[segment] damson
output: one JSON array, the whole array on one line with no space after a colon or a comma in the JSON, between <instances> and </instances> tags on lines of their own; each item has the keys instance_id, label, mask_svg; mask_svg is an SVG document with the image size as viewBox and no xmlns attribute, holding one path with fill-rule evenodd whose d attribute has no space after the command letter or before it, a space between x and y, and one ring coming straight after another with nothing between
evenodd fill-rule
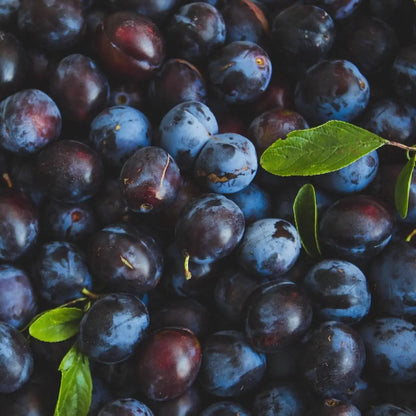
<instances>
[{"instance_id":1,"label":"damson","mask_svg":"<svg viewBox=\"0 0 416 416\"><path fill-rule=\"evenodd\" d=\"M201 363L201 347L197 338L190 330L176 327L166 327L151 333L140 346L136 353L136 373L139 389L147 398L157 401L164 401L178 397L184 393L194 382L198 374Z\"/></svg>"},{"instance_id":2,"label":"damson","mask_svg":"<svg viewBox=\"0 0 416 416\"><path fill-rule=\"evenodd\" d=\"M221 401L212 404L205 408L203 410L198 416L231 416L235 415L244 416L251 416L251 413L241 405L239 403L230 401Z\"/></svg>"},{"instance_id":3,"label":"damson","mask_svg":"<svg viewBox=\"0 0 416 416\"><path fill-rule=\"evenodd\" d=\"M123 398L112 401L108 403L99 411L97 416L153 416L152 411L143 403L135 399L131 398Z\"/></svg>"},{"instance_id":4,"label":"damson","mask_svg":"<svg viewBox=\"0 0 416 416\"><path fill-rule=\"evenodd\" d=\"M202 354L202 364L198 379L200 384L204 390L217 397L231 397L242 396L248 391L253 389L261 381L266 369L266 359L264 354L255 351L249 344L241 332L233 330L227 330L211 334L204 344Z\"/></svg>"},{"instance_id":5,"label":"damson","mask_svg":"<svg viewBox=\"0 0 416 416\"><path fill-rule=\"evenodd\" d=\"M0 322L0 393L11 393L16 391L24 385L29 379L33 371L34 363L33 357L24 337L17 329L3 322Z\"/></svg>"},{"instance_id":6,"label":"damson","mask_svg":"<svg viewBox=\"0 0 416 416\"><path fill-rule=\"evenodd\" d=\"M308 416L313 416L317 415L322 416L361 416L361 413L357 407L352 404L347 403L336 399L326 399L321 403L314 407L310 413L308 413ZM366 415L370 415L367 412Z\"/></svg>"},{"instance_id":7,"label":"damson","mask_svg":"<svg viewBox=\"0 0 416 416\"><path fill-rule=\"evenodd\" d=\"M287 281L274 281L262 285L253 291L246 299L242 313L242 318L245 334L248 340L256 350L269 353L278 351L281 348L295 343L308 330L312 320L312 306L309 299L295 283Z\"/></svg>"},{"instance_id":8,"label":"damson","mask_svg":"<svg viewBox=\"0 0 416 416\"><path fill-rule=\"evenodd\" d=\"M222 195L210 193L208 194L203 194L186 205L177 221L175 229L175 239L176 245L183 255L196 263L210 263L218 260L230 254L240 241L243 235L245 227L245 223L244 216L240 209L234 202Z\"/></svg>"},{"instance_id":9,"label":"damson","mask_svg":"<svg viewBox=\"0 0 416 416\"><path fill-rule=\"evenodd\" d=\"M241 266L249 272L269 277L275 277L283 274L289 270L295 263L299 256L301 248L300 239L295 227L289 222L285 220L276 218L266 218L254 222L248 225L240 245L239 246L237 255Z\"/></svg>"},{"instance_id":10,"label":"damson","mask_svg":"<svg viewBox=\"0 0 416 416\"><path fill-rule=\"evenodd\" d=\"M147 146L135 151L127 160L122 167L120 174L120 181L122 193L130 210L140 213L159 212L172 204L176 197L182 182L180 171L175 161L163 148L155 146Z\"/></svg>"},{"instance_id":11,"label":"damson","mask_svg":"<svg viewBox=\"0 0 416 416\"><path fill-rule=\"evenodd\" d=\"M323 323L308 334L304 343L300 357L300 370L303 377L308 386L317 394L324 397L335 397L340 394L353 385L360 375L365 363L366 355L364 343L357 331L348 325L344 323L333 321L328 321Z\"/></svg>"},{"instance_id":12,"label":"damson","mask_svg":"<svg viewBox=\"0 0 416 416\"><path fill-rule=\"evenodd\" d=\"M78 341L80 350L89 357L94 360L107 364L114 364L128 359L134 352L138 345L144 338L145 332L149 325L149 318L147 310L143 302L134 295L122 293L117 293L104 296L93 303L89 310L86 312L81 321Z\"/></svg>"},{"instance_id":13,"label":"damson","mask_svg":"<svg viewBox=\"0 0 416 416\"><path fill-rule=\"evenodd\" d=\"M380 405L372 406L368 412L367 411L366 416L414 416L415 414L414 412L409 409L402 408L394 405L392 404L382 404Z\"/></svg>"},{"instance_id":14,"label":"damson","mask_svg":"<svg viewBox=\"0 0 416 416\"><path fill-rule=\"evenodd\" d=\"M202 148L196 158L194 166L194 176L208 191L226 194L232 193L240 191L249 185L254 178L258 168L257 155L255 148L252 142L244 136L234 133L223 133L211 137Z\"/></svg>"}]
</instances>

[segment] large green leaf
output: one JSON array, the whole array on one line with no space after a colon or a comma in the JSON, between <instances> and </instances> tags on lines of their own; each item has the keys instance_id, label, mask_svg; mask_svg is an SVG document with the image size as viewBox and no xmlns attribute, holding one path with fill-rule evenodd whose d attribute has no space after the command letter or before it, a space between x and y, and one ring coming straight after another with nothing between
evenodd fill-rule
<instances>
[{"instance_id":1,"label":"large green leaf","mask_svg":"<svg viewBox=\"0 0 416 416\"><path fill-rule=\"evenodd\" d=\"M54 416L87 416L91 404L92 386L92 382L88 358L78 350L77 345L74 345L65 356L61 362L59 369L61 372L61 381L58 399L55 410Z\"/></svg>"},{"instance_id":2,"label":"large green leaf","mask_svg":"<svg viewBox=\"0 0 416 416\"><path fill-rule=\"evenodd\" d=\"M79 308L67 307L62 308L58 308L50 310L40 315L29 327L29 332L31 336L45 342L59 342L70 338L78 333L80 321L83 315L83 311Z\"/></svg>"},{"instance_id":3,"label":"large green leaf","mask_svg":"<svg viewBox=\"0 0 416 416\"><path fill-rule=\"evenodd\" d=\"M414 171L416 159L416 155L414 152L401 171L397 179L395 187L395 204L397 211L402 218L407 217L409 198L410 188L412 176Z\"/></svg>"},{"instance_id":4,"label":"large green leaf","mask_svg":"<svg viewBox=\"0 0 416 416\"><path fill-rule=\"evenodd\" d=\"M315 191L313 185L309 184L306 184L302 186L298 192L293 205L295 224L301 240L302 245L308 254L313 257L317 257L321 255L318 239L318 225L317 208Z\"/></svg>"},{"instance_id":5,"label":"large green leaf","mask_svg":"<svg viewBox=\"0 0 416 416\"><path fill-rule=\"evenodd\" d=\"M288 134L287 138L283 140L279 139L267 149L261 156L260 163L265 170L273 174L283 176L305 176L322 174L338 170L350 164L365 155L390 142L366 130L346 122L338 121L330 121L322 125L314 128L294 131Z\"/></svg>"}]
</instances>

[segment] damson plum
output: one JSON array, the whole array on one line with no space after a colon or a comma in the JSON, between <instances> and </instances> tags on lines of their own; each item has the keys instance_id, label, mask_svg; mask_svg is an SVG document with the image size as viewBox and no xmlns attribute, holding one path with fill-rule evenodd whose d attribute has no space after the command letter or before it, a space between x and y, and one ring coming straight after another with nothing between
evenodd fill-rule
<instances>
[{"instance_id":1,"label":"damson plum","mask_svg":"<svg viewBox=\"0 0 416 416\"><path fill-rule=\"evenodd\" d=\"M391 68L391 77L395 93L399 96L410 101L414 104L416 103L415 97L416 89L416 75L414 69L416 62L416 43L402 48L398 52Z\"/></svg>"},{"instance_id":2,"label":"damson plum","mask_svg":"<svg viewBox=\"0 0 416 416\"><path fill-rule=\"evenodd\" d=\"M316 5L324 9L335 19L344 19L351 15L358 7L361 3L362 0L307 0L307 3Z\"/></svg>"},{"instance_id":3,"label":"damson plum","mask_svg":"<svg viewBox=\"0 0 416 416\"><path fill-rule=\"evenodd\" d=\"M245 223L244 216L240 209L234 202L222 195L210 193L211 194L203 194L186 205L177 221L175 229L175 239L176 245L185 257L189 255L189 259L197 263L209 263L214 262L230 254L240 241L243 235L245 227Z\"/></svg>"},{"instance_id":4,"label":"damson plum","mask_svg":"<svg viewBox=\"0 0 416 416\"><path fill-rule=\"evenodd\" d=\"M24 270L8 264L2 264L0 267L0 320L16 328L20 328L27 324L35 315L38 309L36 299L35 292L29 277Z\"/></svg>"},{"instance_id":5,"label":"damson plum","mask_svg":"<svg viewBox=\"0 0 416 416\"><path fill-rule=\"evenodd\" d=\"M256 100L266 89L271 79L272 67L271 61L266 51L258 45L252 42L246 41L236 41L227 44L218 50L213 56L208 65L208 75L212 88L217 95L228 103L247 103Z\"/></svg>"},{"instance_id":6,"label":"damson plum","mask_svg":"<svg viewBox=\"0 0 416 416\"><path fill-rule=\"evenodd\" d=\"M274 17L271 35L272 42L271 47L274 53L273 57L273 61L291 73L296 72L300 75L310 66L325 58L332 47L335 37L335 27L334 22L330 15L322 8L312 5L295 4L291 7L286 8Z\"/></svg>"},{"instance_id":7,"label":"damson plum","mask_svg":"<svg viewBox=\"0 0 416 416\"><path fill-rule=\"evenodd\" d=\"M253 400L253 414L257 416L305 416L307 400L304 393L298 385L290 383L272 383L272 384L261 389L255 396ZM323 416L320 413L319 416Z\"/></svg>"},{"instance_id":8,"label":"damson plum","mask_svg":"<svg viewBox=\"0 0 416 416\"><path fill-rule=\"evenodd\" d=\"M308 330L312 320L312 306L308 297L295 283L286 281L273 281L262 285L253 291L246 299L242 313L242 320L244 327L244 332L248 340L256 350L269 353L275 352L281 348L293 344Z\"/></svg>"},{"instance_id":9,"label":"damson plum","mask_svg":"<svg viewBox=\"0 0 416 416\"><path fill-rule=\"evenodd\" d=\"M323 215L320 224L320 238L327 253L332 255L341 257L349 261L369 259L382 251L392 237L393 225L393 218L391 213L381 201L374 197L367 195L352 195L340 199L334 202L326 211Z\"/></svg>"},{"instance_id":10,"label":"damson plum","mask_svg":"<svg viewBox=\"0 0 416 416\"><path fill-rule=\"evenodd\" d=\"M211 334L204 344L202 354L202 363L198 379L200 384L204 390L217 397L231 397L242 396L248 391L253 389L261 381L266 369L266 359L264 354L255 351L249 344L241 332L233 330L226 330Z\"/></svg>"},{"instance_id":11,"label":"damson plum","mask_svg":"<svg viewBox=\"0 0 416 416\"><path fill-rule=\"evenodd\" d=\"M359 330L367 351L366 369L371 376L384 383L407 383L416 381L416 346L415 342L416 330L416 326L412 323L403 319L394 317L382 317L380 318L372 319L362 324Z\"/></svg>"},{"instance_id":12,"label":"damson plum","mask_svg":"<svg viewBox=\"0 0 416 416\"><path fill-rule=\"evenodd\" d=\"M167 51L169 55L185 59L191 62L196 62L208 57L215 49L224 44L226 37L226 28L224 20L221 14L215 7L208 3L204 2L191 2L180 7L170 18L167 24L166 33L166 38L168 47Z\"/></svg>"},{"instance_id":13,"label":"damson plum","mask_svg":"<svg viewBox=\"0 0 416 416\"><path fill-rule=\"evenodd\" d=\"M163 256L160 247L153 237L129 223L108 226L95 233L91 238L88 250L88 263L92 274L96 280L98 285L116 291L124 291L140 295L155 287L161 278L163 267Z\"/></svg>"},{"instance_id":14,"label":"damson plum","mask_svg":"<svg viewBox=\"0 0 416 416\"><path fill-rule=\"evenodd\" d=\"M125 360L132 356L138 345L144 338L145 332L149 325L149 316L146 308L142 301L132 294L118 293L105 296L96 300L84 315L80 323L80 329L78 342L80 350L89 357L96 361L108 364L114 364Z\"/></svg>"},{"instance_id":15,"label":"damson plum","mask_svg":"<svg viewBox=\"0 0 416 416\"><path fill-rule=\"evenodd\" d=\"M191 170L196 157L203 145L208 141L210 137L218 132L218 125L215 116L207 105L201 102L195 101L187 101L178 104L166 113L159 124L158 133L159 144L173 157L182 171L185 172Z\"/></svg>"},{"instance_id":16,"label":"damson plum","mask_svg":"<svg viewBox=\"0 0 416 416\"><path fill-rule=\"evenodd\" d=\"M49 91L61 110L64 119L78 123L89 123L92 119L95 116L106 107L109 95L109 84L105 75L92 59L86 55L78 54L71 54L60 60L54 70L52 71L49 86Z\"/></svg>"},{"instance_id":17,"label":"damson plum","mask_svg":"<svg viewBox=\"0 0 416 416\"><path fill-rule=\"evenodd\" d=\"M346 403L336 399L326 399L321 403L314 407L308 415L311 416L319 415L320 416L361 416L361 413L357 407L352 404Z\"/></svg>"},{"instance_id":18,"label":"damson plum","mask_svg":"<svg viewBox=\"0 0 416 416\"><path fill-rule=\"evenodd\" d=\"M415 414L414 412L409 409L405 409L392 404L379 404L381 405L372 406L368 412L367 411L366 416L414 416Z\"/></svg>"},{"instance_id":19,"label":"damson plum","mask_svg":"<svg viewBox=\"0 0 416 416\"><path fill-rule=\"evenodd\" d=\"M369 83L354 64L346 60L340 59L336 60L324 60L312 66L306 71L305 76L298 81L295 91L295 109L304 116L306 120L312 124L318 124L335 119L349 122L360 115L365 109L368 103L370 96Z\"/></svg>"},{"instance_id":20,"label":"damson plum","mask_svg":"<svg viewBox=\"0 0 416 416\"><path fill-rule=\"evenodd\" d=\"M92 289L92 277L88 270L84 254L76 245L66 242L53 241L42 245L38 254L37 261L33 264L33 269L35 281L38 287L38 292L41 297L49 303L57 306L82 296L81 292L83 288L90 290Z\"/></svg>"},{"instance_id":21,"label":"damson plum","mask_svg":"<svg viewBox=\"0 0 416 416\"><path fill-rule=\"evenodd\" d=\"M144 113L132 107L120 105L106 108L94 118L90 126L89 139L92 147L101 154L103 158L109 165L119 169L128 158L138 149L146 146L150 146L152 133L150 122Z\"/></svg>"},{"instance_id":22,"label":"damson plum","mask_svg":"<svg viewBox=\"0 0 416 416\"><path fill-rule=\"evenodd\" d=\"M136 368L137 381L139 386L139 390L149 399L157 401L164 401L178 397L184 393L194 382L198 374L201 363L201 347L199 342L195 335L189 330L181 328L171 327L166 327L153 332L140 345L135 355L137 363Z\"/></svg>"},{"instance_id":23,"label":"damson plum","mask_svg":"<svg viewBox=\"0 0 416 416\"><path fill-rule=\"evenodd\" d=\"M37 155L36 168L41 189L50 197L55 200L70 203L77 203L85 200L96 194L101 184L103 177L103 167L102 160L96 152L84 143L72 140L62 140L53 143L44 149Z\"/></svg>"},{"instance_id":24,"label":"damson plum","mask_svg":"<svg viewBox=\"0 0 416 416\"><path fill-rule=\"evenodd\" d=\"M100 60L107 69L116 76L120 77L124 77L136 80L146 80L152 77L154 73L161 65L163 61L165 52L164 45L164 41L158 28L152 20L143 15L130 11L118 11L108 14L98 26L95 35L95 46L96 52Z\"/></svg>"},{"instance_id":25,"label":"damson plum","mask_svg":"<svg viewBox=\"0 0 416 416\"><path fill-rule=\"evenodd\" d=\"M367 285L367 279L361 270L352 263L344 260L330 259L325 259L314 265L307 273L303 281L303 285L313 304L316 315L322 320L334 320L349 323L354 323L359 321L368 313L371 303L371 295Z\"/></svg>"},{"instance_id":26,"label":"damson plum","mask_svg":"<svg viewBox=\"0 0 416 416\"><path fill-rule=\"evenodd\" d=\"M300 254L301 246L300 239L295 227L289 222L285 220L276 218L266 218L254 222L248 225L238 250L237 255L241 266L249 272L269 277L276 277L285 273L294 265Z\"/></svg>"},{"instance_id":27,"label":"damson plum","mask_svg":"<svg viewBox=\"0 0 416 416\"><path fill-rule=\"evenodd\" d=\"M232 416L236 415L243 416L251 416L251 413L241 405L239 403L230 401L221 401L212 404L205 408L203 410L198 416Z\"/></svg>"},{"instance_id":28,"label":"damson plum","mask_svg":"<svg viewBox=\"0 0 416 416\"><path fill-rule=\"evenodd\" d=\"M17 329L3 322L0 322L0 393L11 393L16 391L24 385L29 379L33 371L34 363L33 357L24 337Z\"/></svg>"},{"instance_id":29,"label":"damson plum","mask_svg":"<svg viewBox=\"0 0 416 416\"><path fill-rule=\"evenodd\" d=\"M258 168L257 155L255 148L252 142L244 136L234 133L223 133L211 137L202 148L196 158L194 166L194 176L208 191L226 194L240 191L251 183L255 176Z\"/></svg>"},{"instance_id":30,"label":"damson plum","mask_svg":"<svg viewBox=\"0 0 416 416\"><path fill-rule=\"evenodd\" d=\"M54 101L46 94L43 91L35 89L29 89L20 91L6 98L0 102L0 145L7 150L17 154L24 155L35 153L48 144L58 139L61 132L61 113Z\"/></svg>"},{"instance_id":31,"label":"damson plum","mask_svg":"<svg viewBox=\"0 0 416 416\"><path fill-rule=\"evenodd\" d=\"M333 321L328 321L323 323L308 334L304 343L300 357L300 370L303 377L309 387L317 394L324 397L336 397L348 389L359 377L365 363L366 355L364 343L357 331L348 325L344 323Z\"/></svg>"},{"instance_id":32,"label":"damson plum","mask_svg":"<svg viewBox=\"0 0 416 416\"><path fill-rule=\"evenodd\" d=\"M23 193L18 191L6 189L0 189L0 260L8 262L17 260L31 249L36 242L39 233L38 214L36 207L32 201Z\"/></svg>"},{"instance_id":33,"label":"damson plum","mask_svg":"<svg viewBox=\"0 0 416 416\"><path fill-rule=\"evenodd\" d=\"M82 38L85 22L84 11L80 0L54 0L46 2L42 0L21 0L18 12L18 28L25 38L39 48L51 51L60 51L65 50L73 46Z\"/></svg>"},{"instance_id":34,"label":"damson plum","mask_svg":"<svg viewBox=\"0 0 416 416\"><path fill-rule=\"evenodd\" d=\"M159 212L172 204L176 197L182 182L180 171L175 161L163 148L155 146L147 146L135 151L127 160L122 167L120 174L120 182L123 195L130 210L140 213Z\"/></svg>"},{"instance_id":35,"label":"damson plum","mask_svg":"<svg viewBox=\"0 0 416 416\"><path fill-rule=\"evenodd\" d=\"M143 403L135 399L131 398L122 398L108 403L98 412L97 416L153 416L152 411Z\"/></svg>"}]
</instances>

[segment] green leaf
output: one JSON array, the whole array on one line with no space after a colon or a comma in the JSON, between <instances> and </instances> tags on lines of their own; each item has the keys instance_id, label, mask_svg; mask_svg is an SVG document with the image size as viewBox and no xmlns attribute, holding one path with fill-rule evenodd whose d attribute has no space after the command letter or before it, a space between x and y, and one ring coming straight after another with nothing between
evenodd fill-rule
<instances>
[{"instance_id":1,"label":"green leaf","mask_svg":"<svg viewBox=\"0 0 416 416\"><path fill-rule=\"evenodd\" d=\"M321 253L318 238L318 220L316 198L314 186L310 184L305 184L300 188L294 201L293 208L295 224L300 237L302 245L307 253L308 254L313 257L318 257Z\"/></svg>"},{"instance_id":2,"label":"green leaf","mask_svg":"<svg viewBox=\"0 0 416 416\"><path fill-rule=\"evenodd\" d=\"M287 138L283 140L279 139L267 149L261 156L260 163L265 170L273 174L283 176L305 176L322 174L338 170L348 165L374 150L390 142L364 129L342 121L330 121L322 125L314 128L294 131L288 134Z\"/></svg>"},{"instance_id":3,"label":"green leaf","mask_svg":"<svg viewBox=\"0 0 416 416\"><path fill-rule=\"evenodd\" d=\"M78 350L77 345L74 345L63 358L59 367L61 374L61 381L59 393L54 416L87 416L91 404L92 386L92 382L88 358Z\"/></svg>"},{"instance_id":4,"label":"green leaf","mask_svg":"<svg viewBox=\"0 0 416 416\"><path fill-rule=\"evenodd\" d=\"M41 314L29 327L29 334L36 339L46 342L59 342L70 338L78 333L80 321L83 315L83 311L78 308L67 307L63 308L56 308Z\"/></svg>"},{"instance_id":5,"label":"green leaf","mask_svg":"<svg viewBox=\"0 0 416 416\"><path fill-rule=\"evenodd\" d=\"M394 196L395 198L395 205L398 212L401 217L404 218L407 216L408 210L409 197L411 181L413 172L415 167L416 158L416 154L414 152L401 171L397 179L395 186L395 192Z\"/></svg>"}]
</instances>

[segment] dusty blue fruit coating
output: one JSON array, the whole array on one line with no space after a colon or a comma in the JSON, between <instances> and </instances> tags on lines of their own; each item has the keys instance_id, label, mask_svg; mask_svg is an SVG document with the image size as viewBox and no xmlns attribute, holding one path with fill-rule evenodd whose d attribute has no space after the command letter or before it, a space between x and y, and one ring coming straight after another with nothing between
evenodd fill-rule
<instances>
[{"instance_id":1,"label":"dusty blue fruit coating","mask_svg":"<svg viewBox=\"0 0 416 416\"><path fill-rule=\"evenodd\" d=\"M210 191L225 194L234 193L240 191L249 185L255 177L257 171L258 165L256 149L251 141L242 135L235 133L224 133L215 135L208 140L202 148L195 161L194 170L194 175L205 188Z\"/></svg>"},{"instance_id":2,"label":"dusty blue fruit coating","mask_svg":"<svg viewBox=\"0 0 416 416\"><path fill-rule=\"evenodd\" d=\"M271 277L275 277L288 271L295 263L300 253L301 246L300 239L295 227L289 222L283 219L271 218L265 218L248 225L241 243L238 250L238 258L242 267L248 271L253 273Z\"/></svg>"},{"instance_id":3,"label":"dusty blue fruit coating","mask_svg":"<svg viewBox=\"0 0 416 416\"><path fill-rule=\"evenodd\" d=\"M379 404L381 405L372 406L368 412L367 411L366 416L414 416L415 414L414 412L409 409L405 409L392 404Z\"/></svg>"},{"instance_id":4,"label":"dusty blue fruit coating","mask_svg":"<svg viewBox=\"0 0 416 416\"><path fill-rule=\"evenodd\" d=\"M132 107L121 105L107 108L97 115L93 120L90 126L89 141L92 147L101 154L104 160L114 167L120 168L127 158L133 154L136 149L151 145L151 125L144 113Z\"/></svg>"},{"instance_id":5,"label":"dusty blue fruit coating","mask_svg":"<svg viewBox=\"0 0 416 416\"><path fill-rule=\"evenodd\" d=\"M210 137L218 132L218 125L215 116L206 104L196 101L187 101L177 105L164 115L159 125L158 134L159 143L175 160L182 171L188 171L192 168L195 158L204 144L208 141Z\"/></svg>"},{"instance_id":6,"label":"dusty blue fruit coating","mask_svg":"<svg viewBox=\"0 0 416 416\"><path fill-rule=\"evenodd\" d=\"M309 68L304 76L297 84L295 90L295 107L298 112L304 116L307 121L314 125L324 123L330 120L340 120L350 122L360 115L365 109L368 103L370 96L369 84L367 80L353 63L346 60L339 59L337 60L325 60L318 63Z\"/></svg>"},{"instance_id":7,"label":"dusty blue fruit coating","mask_svg":"<svg viewBox=\"0 0 416 416\"><path fill-rule=\"evenodd\" d=\"M320 320L334 320L349 323L359 322L369 311L371 303L371 295L367 286L367 279L361 270L352 263L344 260L330 259L325 259L314 265L307 273L303 282L303 286L310 297L314 306L315 311Z\"/></svg>"},{"instance_id":8,"label":"dusty blue fruit coating","mask_svg":"<svg viewBox=\"0 0 416 416\"><path fill-rule=\"evenodd\" d=\"M89 357L96 361L108 364L112 364L123 361L130 357L133 353L139 342L143 339L145 332L149 325L149 316L145 305L134 295L122 293L108 295L97 300L85 314L82 319L80 324L79 341L79 347L81 351Z\"/></svg>"},{"instance_id":9,"label":"dusty blue fruit coating","mask_svg":"<svg viewBox=\"0 0 416 416\"><path fill-rule=\"evenodd\" d=\"M21 387L28 381L32 373L34 364L33 357L24 337L17 329L3 322L0 322L0 393L11 393L18 390Z\"/></svg>"},{"instance_id":10,"label":"dusty blue fruit coating","mask_svg":"<svg viewBox=\"0 0 416 416\"><path fill-rule=\"evenodd\" d=\"M416 44L411 44L400 49L393 63L391 70L391 75L394 91L399 96L409 100L414 104L416 101L415 97L416 91Z\"/></svg>"},{"instance_id":11,"label":"dusty blue fruit coating","mask_svg":"<svg viewBox=\"0 0 416 416\"><path fill-rule=\"evenodd\" d=\"M212 404L205 408L198 416L223 416L232 415L247 416L251 416L251 413L241 405L239 403L230 401L221 401Z\"/></svg>"},{"instance_id":12,"label":"dusty blue fruit coating","mask_svg":"<svg viewBox=\"0 0 416 416\"><path fill-rule=\"evenodd\" d=\"M100 410L97 416L153 416L153 412L143 403L135 399L131 398L121 398L108 403Z\"/></svg>"},{"instance_id":13,"label":"dusty blue fruit coating","mask_svg":"<svg viewBox=\"0 0 416 416\"><path fill-rule=\"evenodd\" d=\"M366 365L370 374L379 381L386 383L406 383L416 381L416 326L410 322L400 318L392 317L385 317L371 320L367 322L360 327L359 331L364 341L367 353Z\"/></svg>"}]
</instances>

